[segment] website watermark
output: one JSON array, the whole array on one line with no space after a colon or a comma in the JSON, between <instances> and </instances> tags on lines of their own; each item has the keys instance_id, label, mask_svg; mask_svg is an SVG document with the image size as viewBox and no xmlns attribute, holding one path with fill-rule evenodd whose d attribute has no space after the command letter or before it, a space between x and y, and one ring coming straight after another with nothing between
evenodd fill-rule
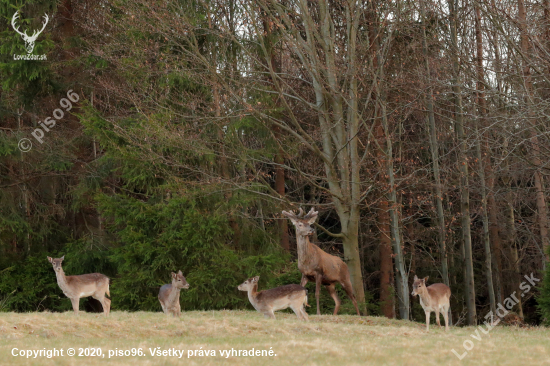
<instances>
[{"instance_id":1,"label":"website watermark","mask_svg":"<svg viewBox=\"0 0 550 366\"><path fill-rule=\"evenodd\" d=\"M11 22L12 27L22 38L25 43L25 48L27 52L27 55L19 55L13 54L14 60L37 60L41 61L47 59L45 54L41 55L32 55L35 46L35 42L38 37L43 31L48 23L49 19L47 14L44 15L44 20L42 24L42 28L39 30L34 30L33 34L29 36L27 33L27 30L23 31L23 32L19 30L19 27L16 22L20 15L18 10L13 16Z\"/></svg>"},{"instance_id":2,"label":"website watermark","mask_svg":"<svg viewBox=\"0 0 550 366\"><path fill-rule=\"evenodd\" d=\"M481 333L486 335L497 325L501 322L501 321L520 300L516 295L516 290L512 294L503 301L504 305L499 302L495 311L496 315L491 311L484 317L485 321L484 322L486 329L481 325L477 327L474 334L469 335L475 340L481 341L482 337ZM522 282L519 287L522 292L519 296L524 297L536 284L536 282L540 282L540 279L534 277L532 272L530 276L526 275L524 277L527 281ZM451 350L460 361L475 347L475 343L472 340L468 339L463 342L464 353L460 354L454 349Z\"/></svg>"},{"instance_id":3,"label":"website watermark","mask_svg":"<svg viewBox=\"0 0 550 366\"><path fill-rule=\"evenodd\" d=\"M52 113L53 117L47 117L43 122L39 121L38 124L40 127L35 129L31 134L38 143L42 144L44 141L45 133L49 132L56 125L56 121L61 120L64 116L66 112L72 109L73 103L79 102L79 95L71 89L67 93L67 98L62 98L59 103L62 108L64 108L65 112L59 108L55 109ZM32 148L32 141L28 138L22 138L18 143L18 148L23 152L29 152Z\"/></svg>"}]
</instances>

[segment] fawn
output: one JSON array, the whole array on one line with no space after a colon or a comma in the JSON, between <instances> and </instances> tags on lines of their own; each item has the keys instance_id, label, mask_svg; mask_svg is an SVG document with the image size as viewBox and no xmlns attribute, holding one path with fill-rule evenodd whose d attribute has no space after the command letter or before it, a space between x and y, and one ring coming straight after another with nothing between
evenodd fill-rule
<instances>
[{"instance_id":1,"label":"fawn","mask_svg":"<svg viewBox=\"0 0 550 366\"><path fill-rule=\"evenodd\" d=\"M79 309L79 302L80 298L92 296L92 297L101 302L105 316L108 315L110 311L111 300L104 296L107 294L110 298L109 287L109 278L103 274L95 273L80 275L66 276L62 268L62 263L64 259L64 256L60 258L52 258L48 256L47 259L51 263L56 274L58 284L63 292L71 301L73 309L76 315L78 315Z\"/></svg>"},{"instance_id":2,"label":"fawn","mask_svg":"<svg viewBox=\"0 0 550 366\"><path fill-rule=\"evenodd\" d=\"M166 315L172 314L175 317L179 317L181 314L181 309L179 300L180 296L180 292L182 288L187 289L190 287L183 275L181 269L177 274L173 272L171 273L172 279L172 283L163 285L160 289L158 297L163 310Z\"/></svg>"},{"instance_id":3,"label":"fawn","mask_svg":"<svg viewBox=\"0 0 550 366\"><path fill-rule=\"evenodd\" d=\"M307 289L297 284L291 284L282 286L267 290L257 292L259 276L248 279L237 287L241 291L247 291L249 300L253 306L258 312L263 313L265 317L275 319L274 311L285 309L289 307L294 311L298 319L308 321L308 316L303 306L307 306Z\"/></svg>"},{"instance_id":4,"label":"fawn","mask_svg":"<svg viewBox=\"0 0 550 366\"><path fill-rule=\"evenodd\" d=\"M436 283L426 287L426 282L430 276L428 276L423 279L419 279L415 274L412 295L414 296L419 295L420 303L426 314L426 331L429 331L430 314L432 310L435 312L437 325L441 327L440 322L439 313L442 312L445 322L445 331L448 331L448 313L450 306L450 301L451 291L449 287L442 283Z\"/></svg>"}]
</instances>

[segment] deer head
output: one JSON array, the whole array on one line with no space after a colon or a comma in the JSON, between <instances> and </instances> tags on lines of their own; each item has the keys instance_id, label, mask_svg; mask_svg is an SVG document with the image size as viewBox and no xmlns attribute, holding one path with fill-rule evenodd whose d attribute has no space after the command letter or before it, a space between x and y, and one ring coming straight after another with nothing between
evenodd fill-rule
<instances>
[{"instance_id":1,"label":"deer head","mask_svg":"<svg viewBox=\"0 0 550 366\"><path fill-rule=\"evenodd\" d=\"M426 290L426 285L425 285L429 277L429 276L426 277L422 279L419 279L415 274L413 285L413 290L411 294L413 296L415 296L421 293L425 288Z\"/></svg>"},{"instance_id":2,"label":"deer head","mask_svg":"<svg viewBox=\"0 0 550 366\"><path fill-rule=\"evenodd\" d=\"M19 10L13 16L11 22L12 26L17 33L21 35L25 43L25 47L28 53L32 53L35 45L35 42L37 38L45 28L49 20L49 18L47 14L44 15L44 20L42 29L38 31L35 30L32 35L33 36L28 36L26 32L20 32L14 21L19 18Z\"/></svg>"},{"instance_id":3,"label":"deer head","mask_svg":"<svg viewBox=\"0 0 550 366\"><path fill-rule=\"evenodd\" d=\"M315 233L315 229L311 226L317 218L318 212L312 207L310 211L305 215L301 207L297 216L293 211L288 212L286 211L282 211L283 215L289 218L293 224L296 228L297 235L302 236L307 236L311 235Z\"/></svg>"},{"instance_id":4,"label":"deer head","mask_svg":"<svg viewBox=\"0 0 550 366\"><path fill-rule=\"evenodd\" d=\"M47 258L48 260L52 265L55 272L60 272L62 269L62 263L64 259L64 256L60 258L53 258L48 256Z\"/></svg>"},{"instance_id":5,"label":"deer head","mask_svg":"<svg viewBox=\"0 0 550 366\"><path fill-rule=\"evenodd\" d=\"M238 286L238 290L243 291L247 291L251 290L255 287L257 286L259 280L259 276L255 276L257 277L250 278L245 281L240 285Z\"/></svg>"},{"instance_id":6,"label":"deer head","mask_svg":"<svg viewBox=\"0 0 550 366\"><path fill-rule=\"evenodd\" d=\"M181 269L177 274L173 272L171 273L172 277L172 286L176 288L180 288L188 289L189 285L186 280L182 273Z\"/></svg>"}]
</instances>

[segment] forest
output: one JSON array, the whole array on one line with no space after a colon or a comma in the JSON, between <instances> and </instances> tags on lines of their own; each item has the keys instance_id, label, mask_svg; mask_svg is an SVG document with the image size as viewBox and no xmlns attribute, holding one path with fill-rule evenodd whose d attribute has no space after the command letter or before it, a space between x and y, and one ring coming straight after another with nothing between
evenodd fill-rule
<instances>
[{"instance_id":1,"label":"forest","mask_svg":"<svg viewBox=\"0 0 550 366\"><path fill-rule=\"evenodd\" d=\"M236 289L247 277L260 276L260 288L300 283L294 225L281 212L316 209L319 213L312 242L346 262L362 315L425 321L419 301L411 296L414 275L450 286L453 325L478 325L513 293L522 293L526 277L539 279L512 310L528 324L550 324L549 215L550 147L550 0L358 0L60 0L1 0L0 16L0 312L68 311L72 305L59 288L47 257L64 257L66 274L101 272L111 278L112 310L161 311L157 298L159 288L170 280L170 272L182 271L190 286L180 297L183 310L250 309L247 297ZM321 290L321 307L324 314L332 313L334 303L325 288ZM355 314L355 308L338 285L342 314ZM87 299L86 311L101 311L101 306ZM315 283L306 286L313 295Z\"/></svg>"}]
</instances>

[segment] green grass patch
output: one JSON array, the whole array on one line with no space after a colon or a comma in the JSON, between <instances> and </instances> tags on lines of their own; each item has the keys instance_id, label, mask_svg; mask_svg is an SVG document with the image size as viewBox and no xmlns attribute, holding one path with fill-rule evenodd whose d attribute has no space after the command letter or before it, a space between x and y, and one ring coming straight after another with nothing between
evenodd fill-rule
<instances>
[{"instance_id":1,"label":"green grass patch","mask_svg":"<svg viewBox=\"0 0 550 366\"><path fill-rule=\"evenodd\" d=\"M518 365L550 365L550 329L543 327L522 328L497 326L487 334L478 331L481 341L471 337L477 327L452 327L448 333L432 324L430 332L426 333L424 324L376 317L310 315L310 322L299 322L294 314L276 313L277 320L264 319L261 314L251 311L201 311L183 312L180 318L169 317L159 312L114 312L108 317L98 314L81 312L77 318L72 312L60 313L0 313L0 365L97 365L101 364L122 365L134 364L145 365L349 365ZM14 348L25 350L64 349L65 356L29 358L11 356ZM222 356L219 350L272 350L276 356ZM162 352L174 349L184 352L181 359L176 356L151 356L150 351L159 347ZM127 351L141 349L143 356L120 356L109 358L109 350ZM103 356L78 356L79 348L101 348ZM450 351L454 349L460 354L464 353L463 343L467 340L473 341L473 347L461 361ZM188 350L215 351L215 356L188 356ZM77 356L66 356L68 348L74 348Z\"/></svg>"}]
</instances>

